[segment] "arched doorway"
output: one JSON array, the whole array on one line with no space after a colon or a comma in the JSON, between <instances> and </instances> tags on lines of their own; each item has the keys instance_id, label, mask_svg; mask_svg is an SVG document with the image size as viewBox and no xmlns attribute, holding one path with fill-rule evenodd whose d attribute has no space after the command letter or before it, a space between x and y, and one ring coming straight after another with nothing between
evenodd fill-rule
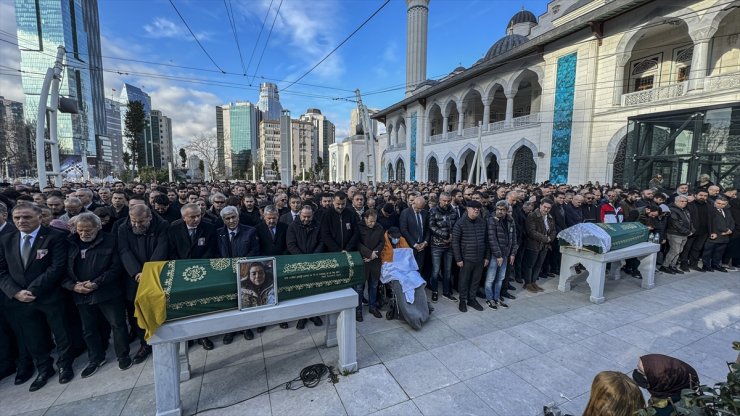
<instances>
[{"instance_id":1,"label":"arched doorway","mask_svg":"<svg viewBox=\"0 0 740 416\"><path fill-rule=\"evenodd\" d=\"M456 167L454 159L451 157L449 157L446 162L445 165L447 176L447 180L451 183L455 183L457 180L457 167Z\"/></svg>"},{"instance_id":2,"label":"arched doorway","mask_svg":"<svg viewBox=\"0 0 740 416\"><path fill-rule=\"evenodd\" d=\"M395 176L394 173L394 169L392 163L389 163L387 167L388 180L391 181L393 181Z\"/></svg>"},{"instance_id":3,"label":"arched doorway","mask_svg":"<svg viewBox=\"0 0 740 416\"><path fill-rule=\"evenodd\" d=\"M345 155L344 164L344 176L343 180L347 181L351 179L350 176L350 162L349 155Z\"/></svg>"},{"instance_id":4,"label":"arched doorway","mask_svg":"<svg viewBox=\"0 0 740 416\"><path fill-rule=\"evenodd\" d=\"M462 163L461 172L461 180L467 180L471 171L473 167L473 162L475 154L472 150L468 150L461 156L461 165Z\"/></svg>"},{"instance_id":5,"label":"arched doorway","mask_svg":"<svg viewBox=\"0 0 740 416\"><path fill-rule=\"evenodd\" d=\"M435 157L431 157L428 163L428 178L427 178L429 182L439 182L439 170L437 161Z\"/></svg>"},{"instance_id":6,"label":"arched doorway","mask_svg":"<svg viewBox=\"0 0 740 416\"><path fill-rule=\"evenodd\" d=\"M397 161L396 170L396 177L398 181L405 181L405 167L404 162L401 158Z\"/></svg>"},{"instance_id":7,"label":"arched doorway","mask_svg":"<svg viewBox=\"0 0 740 416\"><path fill-rule=\"evenodd\" d=\"M621 185L624 183L624 174L626 151L626 147L627 141L624 137L620 142L618 146L614 161L613 160L612 181L613 183L617 183Z\"/></svg>"},{"instance_id":8,"label":"arched doorway","mask_svg":"<svg viewBox=\"0 0 740 416\"><path fill-rule=\"evenodd\" d=\"M499 176L499 165L495 154L491 153L486 159L486 172L488 179L492 182L497 181Z\"/></svg>"},{"instance_id":9,"label":"arched doorway","mask_svg":"<svg viewBox=\"0 0 740 416\"><path fill-rule=\"evenodd\" d=\"M512 166L512 182L515 183L528 183L526 184L534 183L537 167L533 157L533 154L531 149L525 146L521 146L514 154Z\"/></svg>"}]
</instances>

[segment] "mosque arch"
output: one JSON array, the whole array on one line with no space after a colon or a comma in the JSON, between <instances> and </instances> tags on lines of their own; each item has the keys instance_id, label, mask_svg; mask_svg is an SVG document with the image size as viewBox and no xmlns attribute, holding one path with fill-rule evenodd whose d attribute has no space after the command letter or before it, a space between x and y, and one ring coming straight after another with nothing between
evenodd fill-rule
<instances>
[{"instance_id":1,"label":"mosque arch","mask_svg":"<svg viewBox=\"0 0 740 416\"><path fill-rule=\"evenodd\" d=\"M537 167L532 150L528 146L522 145L514 152L512 164L512 183L524 183L529 184L534 183L536 176L536 171Z\"/></svg>"}]
</instances>

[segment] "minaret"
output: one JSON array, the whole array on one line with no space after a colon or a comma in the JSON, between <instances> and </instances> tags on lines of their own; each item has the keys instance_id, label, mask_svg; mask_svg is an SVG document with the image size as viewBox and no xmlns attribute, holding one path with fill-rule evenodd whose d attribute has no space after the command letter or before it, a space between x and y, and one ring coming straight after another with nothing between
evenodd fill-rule
<instances>
[{"instance_id":1,"label":"minaret","mask_svg":"<svg viewBox=\"0 0 740 416\"><path fill-rule=\"evenodd\" d=\"M406 96L410 95L417 85L426 80L427 48L428 8L430 0L407 0L407 42L406 77Z\"/></svg>"}]
</instances>

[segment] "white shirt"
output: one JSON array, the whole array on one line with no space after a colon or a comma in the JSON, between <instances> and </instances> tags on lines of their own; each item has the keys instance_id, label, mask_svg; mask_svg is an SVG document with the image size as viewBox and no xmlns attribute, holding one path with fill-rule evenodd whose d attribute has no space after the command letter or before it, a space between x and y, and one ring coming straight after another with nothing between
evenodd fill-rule
<instances>
[{"instance_id":1,"label":"white shirt","mask_svg":"<svg viewBox=\"0 0 740 416\"><path fill-rule=\"evenodd\" d=\"M7 225L7 221L3 223L0 227L0 232L2 232L2 231Z\"/></svg>"},{"instance_id":2,"label":"white shirt","mask_svg":"<svg viewBox=\"0 0 740 416\"><path fill-rule=\"evenodd\" d=\"M25 232L20 232L20 242L19 246L20 252L22 252L22 248L24 244L25 237L26 235L30 235L31 236L30 240L30 244L33 246L35 240L40 229L40 226L35 229L35 230L28 234L24 233Z\"/></svg>"}]
</instances>

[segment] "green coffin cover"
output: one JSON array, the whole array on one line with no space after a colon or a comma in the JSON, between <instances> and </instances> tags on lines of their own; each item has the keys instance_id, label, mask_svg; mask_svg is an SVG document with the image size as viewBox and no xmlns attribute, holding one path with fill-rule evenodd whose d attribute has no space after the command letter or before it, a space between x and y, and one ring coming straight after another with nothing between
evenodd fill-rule
<instances>
[{"instance_id":1,"label":"green coffin cover","mask_svg":"<svg viewBox=\"0 0 740 416\"><path fill-rule=\"evenodd\" d=\"M594 224L606 232L611 239L611 246L610 251L614 251L644 242L648 242L649 229L641 223L635 222L628 222L626 223L600 223ZM603 247L592 245L584 245L583 248L600 254L604 253ZM560 246L571 247L572 245L564 239L559 238Z\"/></svg>"},{"instance_id":2,"label":"green coffin cover","mask_svg":"<svg viewBox=\"0 0 740 416\"><path fill-rule=\"evenodd\" d=\"M236 270L238 262L249 258L220 258L220 259L168 261L162 270L159 277L165 295L167 306L167 321L171 320L238 308ZM364 264L358 252L350 253L331 253L304 255L275 256L277 275L278 303L292 299L349 288L364 281Z\"/></svg>"}]
</instances>

